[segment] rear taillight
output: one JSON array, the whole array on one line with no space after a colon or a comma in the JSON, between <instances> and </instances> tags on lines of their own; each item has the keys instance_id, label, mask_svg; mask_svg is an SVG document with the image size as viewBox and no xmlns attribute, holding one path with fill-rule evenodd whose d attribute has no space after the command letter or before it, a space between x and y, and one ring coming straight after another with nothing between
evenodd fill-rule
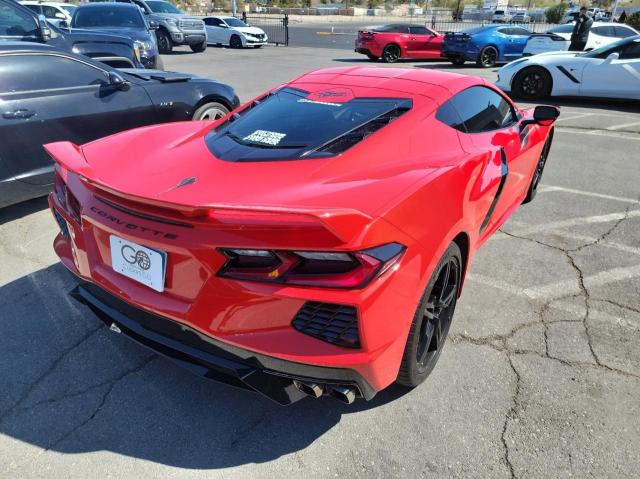
<instances>
[{"instance_id":1,"label":"rear taillight","mask_svg":"<svg viewBox=\"0 0 640 479\"><path fill-rule=\"evenodd\" d=\"M56 169L54 184L54 193L58 201L68 214L79 224L81 224L81 209L80 204L75 196L69 190L61 174Z\"/></svg>"},{"instance_id":2,"label":"rear taillight","mask_svg":"<svg viewBox=\"0 0 640 479\"><path fill-rule=\"evenodd\" d=\"M396 243L390 243L382 246L355 252L290 251L253 249L219 249L228 259L219 272L219 276L236 279L280 283L304 286L339 288L361 288L396 264L406 247Z\"/></svg>"}]
</instances>

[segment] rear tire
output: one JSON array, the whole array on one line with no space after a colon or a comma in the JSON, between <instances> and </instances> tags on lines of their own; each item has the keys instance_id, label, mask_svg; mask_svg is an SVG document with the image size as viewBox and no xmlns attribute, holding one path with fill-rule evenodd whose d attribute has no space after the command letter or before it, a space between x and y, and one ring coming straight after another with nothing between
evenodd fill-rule
<instances>
[{"instance_id":1,"label":"rear tire","mask_svg":"<svg viewBox=\"0 0 640 479\"><path fill-rule=\"evenodd\" d=\"M541 179L548 156L553 139L554 133L554 129L552 128L549 133L546 141L543 147L537 164L533 174L526 198L523 200L522 205L531 202L535 197L537 192L537 188Z\"/></svg>"},{"instance_id":2,"label":"rear tire","mask_svg":"<svg viewBox=\"0 0 640 479\"><path fill-rule=\"evenodd\" d=\"M170 54L173 48L173 44L172 40L170 36L166 31L162 30L157 30L156 35L159 52L162 54Z\"/></svg>"},{"instance_id":3,"label":"rear tire","mask_svg":"<svg viewBox=\"0 0 640 479\"><path fill-rule=\"evenodd\" d=\"M453 317L461 282L463 261L459 246L454 241L449 246L438 263L427 285L419 304L411 325L402 361L396 382L405 386L415 387L425 381L437 363L445 343Z\"/></svg>"},{"instance_id":4,"label":"rear tire","mask_svg":"<svg viewBox=\"0 0 640 479\"><path fill-rule=\"evenodd\" d=\"M390 44L385 47L383 51L382 56L383 62L388 63L393 63L400 59L401 55L401 51L399 46L394 44Z\"/></svg>"},{"instance_id":5,"label":"rear tire","mask_svg":"<svg viewBox=\"0 0 640 479\"><path fill-rule=\"evenodd\" d=\"M537 100L545 98L551 94L552 86L552 79L550 74L545 68L539 67L528 67L519 72L514 79L512 83L512 92L516 97L529 100Z\"/></svg>"},{"instance_id":6,"label":"rear tire","mask_svg":"<svg viewBox=\"0 0 640 479\"><path fill-rule=\"evenodd\" d=\"M485 46L481 51L476 62L479 67L489 68L495 66L497 62L498 58L498 51L495 47L491 46Z\"/></svg>"},{"instance_id":7,"label":"rear tire","mask_svg":"<svg viewBox=\"0 0 640 479\"><path fill-rule=\"evenodd\" d=\"M206 40L199 44L190 45L191 50L195 53L200 53L205 51L207 47L207 42Z\"/></svg>"},{"instance_id":8,"label":"rear tire","mask_svg":"<svg viewBox=\"0 0 640 479\"><path fill-rule=\"evenodd\" d=\"M231 36L230 41L230 47L234 49L237 49L242 48L242 42L241 38L237 35L235 35L235 34Z\"/></svg>"}]
</instances>

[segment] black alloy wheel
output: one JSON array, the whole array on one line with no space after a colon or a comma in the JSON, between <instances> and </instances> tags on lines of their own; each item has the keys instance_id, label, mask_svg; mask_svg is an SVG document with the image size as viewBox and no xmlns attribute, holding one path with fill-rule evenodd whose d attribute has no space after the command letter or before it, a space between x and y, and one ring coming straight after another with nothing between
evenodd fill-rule
<instances>
[{"instance_id":1,"label":"black alloy wheel","mask_svg":"<svg viewBox=\"0 0 640 479\"><path fill-rule=\"evenodd\" d=\"M524 99L535 100L542 99L548 96L551 92L551 79L550 75L546 69L539 67L530 67L523 70L517 74L514 80L512 89L516 96Z\"/></svg>"},{"instance_id":2,"label":"black alloy wheel","mask_svg":"<svg viewBox=\"0 0 640 479\"><path fill-rule=\"evenodd\" d=\"M394 63L400 58L401 54L400 47L394 44L390 44L385 47L383 51L382 58L385 63Z\"/></svg>"},{"instance_id":3,"label":"black alloy wheel","mask_svg":"<svg viewBox=\"0 0 640 479\"><path fill-rule=\"evenodd\" d=\"M166 54L171 53L173 47L173 43L168 33L163 30L158 30L156 33L157 42L159 51L162 54Z\"/></svg>"},{"instance_id":4,"label":"black alloy wheel","mask_svg":"<svg viewBox=\"0 0 640 479\"><path fill-rule=\"evenodd\" d=\"M498 52L496 48L492 46L488 46L483 48L480 54L477 62L478 66L484 67L486 68L495 66L498 58Z\"/></svg>"},{"instance_id":5,"label":"black alloy wheel","mask_svg":"<svg viewBox=\"0 0 640 479\"><path fill-rule=\"evenodd\" d=\"M535 197L537 192L537 188L541 179L551 146L554 134L554 130L552 128L542 149L537 163L535 168L527 195L523 203L524 204L531 202Z\"/></svg>"},{"instance_id":6,"label":"black alloy wheel","mask_svg":"<svg viewBox=\"0 0 640 479\"><path fill-rule=\"evenodd\" d=\"M241 39L237 34L236 36L235 34L231 36L230 41L230 47L236 49L242 48L242 43Z\"/></svg>"},{"instance_id":7,"label":"black alloy wheel","mask_svg":"<svg viewBox=\"0 0 640 479\"><path fill-rule=\"evenodd\" d=\"M190 45L191 50L195 53L200 53L205 51L207 47L207 42L206 40L199 44Z\"/></svg>"},{"instance_id":8,"label":"black alloy wheel","mask_svg":"<svg viewBox=\"0 0 640 479\"><path fill-rule=\"evenodd\" d=\"M397 382L405 386L414 387L423 382L433 370L441 354L453 319L463 273L461 251L456 243L452 243L448 248L438 264L428 284L412 323L398 376Z\"/></svg>"}]
</instances>

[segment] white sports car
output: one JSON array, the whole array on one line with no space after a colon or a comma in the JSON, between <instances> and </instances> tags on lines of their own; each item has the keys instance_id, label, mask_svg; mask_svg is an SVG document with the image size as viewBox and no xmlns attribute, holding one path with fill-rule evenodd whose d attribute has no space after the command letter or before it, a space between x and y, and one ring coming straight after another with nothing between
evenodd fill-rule
<instances>
[{"instance_id":1,"label":"white sports car","mask_svg":"<svg viewBox=\"0 0 640 479\"><path fill-rule=\"evenodd\" d=\"M633 99L640 100L640 35L624 39L588 52L550 52L516 60L502 67L498 72L497 86L516 97L528 100L535 100L551 96L576 96Z\"/></svg>"},{"instance_id":2,"label":"white sports car","mask_svg":"<svg viewBox=\"0 0 640 479\"><path fill-rule=\"evenodd\" d=\"M234 17L203 17L207 34L207 44L214 44L227 45L233 48L239 48L252 46L258 48L267 44L268 37L263 30L259 28L249 26L241 20Z\"/></svg>"}]
</instances>

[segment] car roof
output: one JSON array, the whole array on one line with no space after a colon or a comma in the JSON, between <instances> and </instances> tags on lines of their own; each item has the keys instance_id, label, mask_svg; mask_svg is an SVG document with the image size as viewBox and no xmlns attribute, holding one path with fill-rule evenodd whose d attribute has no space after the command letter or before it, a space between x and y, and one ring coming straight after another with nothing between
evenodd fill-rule
<instances>
[{"instance_id":1,"label":"car roof","mask_svg":"<svg viewBox=\"0 0 640 479\"><path fill-rule=\"evenodd\" d=\"M314 83L323 85L352 87L357 90L361 88L365 95L370 89L385 90L400 92L412 97L419 96L427 97L439 103L446 101L454 94L473 85L487 85L485 81L476 77L438 70L426 69L363 67L340 67L319 69L308 73L289 83L293 86L297 83Z\"/></svg>"},{"instance_id":2,"label":"car roof","mask_svg":"<svg viewBox=\"0 0 640 479\"><path fill-rule=\"evenodd\" d=\"M0 54L7 53L24 52L22 53L41 52L63 52L59 49L50 45L33 42L15 41L0 41Z\"/></svg>"},{"instance_id":3,"label":"car roof","mask_svg":"<svg viewBox=\"0 0 640 479\"><path fill-rule=\"evenodd\" d=\"M69 6L79 6L77 5L68 3L58 2L39 1L35 0L30 0L26 1L21 1L20 3L24 5L37 5L52 6L56 7Z\"/></svg>"},{"instance_id":4,"label":"car roof","mask_svg":"<svg viewBox=\"0 0 640 479\"><path fill-rule=\"evenodd\" d=\"M133 3L113 2L93 2L89 3L86 3L78 5L78 8L86 9L102 7L108 6L114 8L119 8L123 9L126 8L131 9L129 8L134 8L138 9L139 7Z\"/></svg>"}]
</instances>

